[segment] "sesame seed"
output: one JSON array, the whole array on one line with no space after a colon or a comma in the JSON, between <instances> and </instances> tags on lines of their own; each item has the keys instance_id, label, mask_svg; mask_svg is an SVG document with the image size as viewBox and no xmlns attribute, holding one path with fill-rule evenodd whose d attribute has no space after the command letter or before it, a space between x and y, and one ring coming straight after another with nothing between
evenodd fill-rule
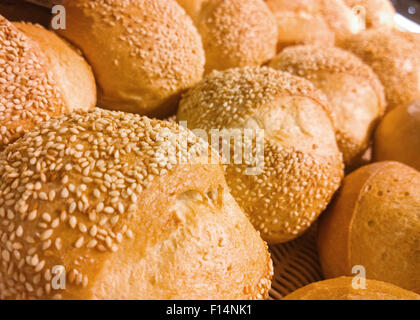
<instances>
[{"instance_id":1,"label":"sesame seed","mask_svg":"<svg viewBox=\"0 0 420 320\"><path fill-rule=\"evenodd\" d=\"M105 207L104 212L108 214L111 214L115 212L114 208L110 207Z\"/></svg>"},{"instance_id":2,"label":"sesame seed","mask_svg":"<svg viewBox=\"0 0 420 320\"><path fill-rule=\"evenodd\" d=\"M61 192L60 194L62 198L66 199L69 195L69 193L66 187L64 187Z\"/></svg>"},{"instance_id":3,"label":"sesame seed","mask_svg":"<svg viewBox=\"0 0 420 320\"><path fill-rule=\"evenodd\" d=\"M84 242L84 237L82 236L78 238L78 239L74 244L75 247L77 248L81 248Z\"/></svg>"},{"instance_id":4,"label":"sesame seed","mask_svg":"<svg viewBox=\"0 0 420 320\"><path fill-rule=\"evenodd\" d=\"M43 241L48 239L53 234L53 230L51 229L49 229L45 231L41 234L40 239Z\"/></svg>"},{"instance_id":5,"label":"sesame seed","mask_svg":"<svg viewBox=\"0 0 420 320\"><path fill-rule=\"evenodd\" d=\"M16 231L16 235L19 237L22 237L23 233L23 229L22 226L19 226Z\"/></svg>"}]
</instances>

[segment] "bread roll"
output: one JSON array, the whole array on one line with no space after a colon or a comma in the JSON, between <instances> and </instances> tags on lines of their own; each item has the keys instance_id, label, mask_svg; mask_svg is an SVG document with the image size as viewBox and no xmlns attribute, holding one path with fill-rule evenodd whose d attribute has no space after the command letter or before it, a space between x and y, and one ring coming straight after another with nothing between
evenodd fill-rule
<instances>
[{"instance_id":1,"label":"bread roll","mask_svg":"<svg viewBox=\"0 0 420 320\"><path fill-rule=\"evenodd\" d=\"M61 91L64 100L70 112L74 111L78 109L84 110L88 110L95 107L96 103L96 86L94 77L91 68L82 56L64 40L59 37L54 33L45 29L41 26L28 23L13 23L17 28L36 43L48 62L47 66L48 70L52 72L54 79Z\"/></svg>"},{"instance_id":2,"label":"bread roll","mask_svg":"<svg viewBox=\"0 0 420 320\"><path fill-rule=\"evenodd\" d=\"M420 97L420 56L418 56L420 36L395 30L391 31L386 29L372 29L350 37L341 43L342 47L353 52L372 67L384 86L388 105L388 109L407 104L413 100Z\"/></svg>"},{"instance_id":3,"label":"bread roll","mask_svg":"<svg viewBox=\"0 0 420 320\"><path fill-rule=\"evenodd\" d=\"M100 105L113 110L118 110L160 117L168 116L175 113L181 92L200 80L204 70L204 54L200 37L191 20L174 0L158 0L154 1L142 0L123 1L115 0L106 1L102 0L66 0L62 3L66 9L66 29L57 30L60 34L81 49L94 71L98 86L98 100Z\"/></svg>"},{"instance_id":4,"label":"bread roll","mask_svg":"<svg viewBox=\"0 0 420 320\"><path fill-rule=\"evenodd\" d=\"M375 124L384 113L386 105L383 86L373 71L358 58L352 54L338 48L326 48L319 46L296 46L284 49L276 58L271 61L270 67L289 72L309 80L327 96L333 117L337 140L339 148L343 154L345 164L351 167L359 163L364 153L369 146L371 137Z\"/></svg>"},{"instance_id":5,"label":"bread roll","mask_svg":"<svg viewBox=\"0 0 420 320\"><path fill-rule=\"evenodd\" d=\"M420 287L420 268L419 249L420 221L419 217L420 197L420 172L397 162L379 162L361 168L346 177L342 188L335 200L326 213L320 219L318 243L321 263L324 274L327 278L332 278L342 275L350 275L354 265L362 265L366 270L366 274L369 278L388 282L410 290Z\"/></svg>"},{"instance_id":6,"label":"bread roll","mask_svg":"<svg viewBox=\"0 0 420 320\"><path fill-rule=\"evenodd\" d=\"M350 277L342 277L313 283L292 293L284 298L283 300L420 300L420 295L388 283L372 280L366 280L366 289L360 289L354 288L352 284L354 278Z\"/></svg>"},{"instance_id":7,"label":"bread roll","mask_svg":"<svg viewBox=\"0 0 420 320\"><path fill-rule=\"evenodd\" d=\"M376 131L374 141L373 156L376 161L393 160L404 163L420 171L420 99L409 104L400 106L390 111L381 122Z\"/></svg>"},{"instance_id":8,"label":"bread roll","mask_svg":"<svg viewBox=\"0 0 420 320\"><path fill-rule=\"evenodd\" d=\"M272 273L272 263L266 246L230 194L220 165L206 163L207 144L176 124L134 115L95 109L89 112L58 117L42 124L0 153L0 196L1 236L0 299L261 299L267 297ZM64 266L66 273L66 290L55 289L53 266Z\"/></svg>"},{"instance_id":9,"label":"bread roll","mask_svg":"<svg viewBox=\"0 0 420 320\"><path fill-rule=\"evenodd\" d=\"M222 70L235 67L254 66L259 66L273 57L276 52L277 29L274 17L263 0L208 0L203 3L196 22L197 27L201 35L206 56L206 73L215 70Z\"/></svg>"},{"instance_id":10,"label":"bread roll","mask_svg":"<svg viewBox=\"0 0 420 320\"><path fill-rule=\"evenodd\" d=\"M226 174L228 183L234 196L264 239L271 243L284 242L295 238L305 231L324 209L340 184L343 173L342 157L337 146L331 121L322 97L307 80L265 67L248 67L227 70L223 72L214 72L186 94L181 101L177 117L178 121L186 121L189 129L205 129L211 136L212 130L235 129L239 130L240 137L235 142L243 153L223 154L228 161L230 156L235 156L227 164ZM257 156L250 160L244 153L253 146L252 150ZM257 134L264 129L263 146L257 142ZM250 138L249 130L255 137Z\"/></svg>"},{"instance_id":11,"label":"bread roll","mask_svg":"<svg viewBox=\"0 0 420 320\"><path fill-rule=\"evenodd\" d=\"M364 12L359 12L365 15L365 20L366 28L394 28L395 24L394 19L396 12L394 7L390 0L343 0L347 5L354 10L358 10L359 8L363 8Z\"/></svg>"},{"instance_id":12,"label":"bread roll","mask_svg":"<svg viewBox=\"0 0 420 320\"><path fill-rule=\"evenodd\" d=\"M357 16L346 6L342 0L267 0L267 4L276 17L278 28L278 52L287 46L299 44L304 44L325 45L329 46L334 44L336 37L340 38L362 30L362 25Z\"/></svg>"},{"instance_id":13,"label":"bread roll","mask_svg":"<svg viewBox=\"0 0 420 320\"><path fill-rule=\"evenodd\" d=\"M43 121L67 111L66 107L59 90L51 74L49 73L44 60L37 49L34 43L9 22L4 17L0 16L0 151L6 145L21 137L24 133L30 130L36 125Z\"/></svg>"}]
</instances>

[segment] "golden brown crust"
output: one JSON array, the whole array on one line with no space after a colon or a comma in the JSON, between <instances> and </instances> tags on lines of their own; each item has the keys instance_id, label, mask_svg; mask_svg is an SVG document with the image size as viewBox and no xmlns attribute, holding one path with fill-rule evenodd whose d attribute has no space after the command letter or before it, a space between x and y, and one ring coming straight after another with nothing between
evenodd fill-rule
<instances>
[{"instance_id":1,"label":"golden brown crust","mask_svg":"<svg viewBox=\"0 0 420 320\"><path fill-rule=\"evenodd\" d=\"M335 40L334 32L330 29L327 23L321 13L319 7L314 1L300 0L295 1L281 0L266 0L267 4L273 13L276 19L278 27L278 52L290 45L305 44L333 45Z\"/></svg>"},{"instance_id":2,"label":"golden brown crust","mask_svg":"<svg viewBox=\"0 0 420 320\"><path fill-rule=\"evenodd\" d=\"M372 132L376 123L385 111L386 104L383 86L374 72L357 57L349 52L333 47L329 47L309 46L297 46L286 48L275 58L271 61L269 66L276 69L289 72L309 80L327 96L333 117L337 140L340 149L343 153L345 163L350 167L357 163L364 152L369 146Z\"/></svg>"},{"instance_id":3,"label":"golden brown crust","mask_svg":"<svg viewBox=\"0 0 420 320\"><path fill-rule=\"evenodd\" d=\"M213 129L237 129L264 130L264 172L254 175L245 174L251 165L244 160L241 164L227 164L227 179L233 194L265 240L271 243L283 242L295 238L306 230L328 203L332 195L338 187L342 177L343 163L335 141L334 131L322 97L314 88L309 81L269 68L248 68L234 69L213 73L185 95L181 101L177 120L186 121L190 129L200 128L209 132Z\"/></svg>"},{"instance_id":4,"label":"golden brown crust","mask_svg":"<svg viewBox=\"0 0 420 320\"><path fill-rule=\"evenodd\" d=\"M360 191L366 188L370 177L375 175L382 167L375 164L374 166L365 166L349 175L345 177L343 183L334 200L330 205L326 212L322 214L319 220L318 231L318 251L323 272L325 277L331 278L350 273L352 268L350 254L351 248L350 235L354 212L357 210L357 204L360 200Z\"/></svg>"},{"instance_id":5,"label":"golden brown crust","mask_svg":"<svg viewBox=\"0 0 420 320\"><path fill-rule=\"evenodd\" d=\"M41 122L66 111L65 105L60 92L46 66L45 61L39 53L34 43L8 21L0 15L0 151L7 144L12 142Z\"/></svg>"},{"instance_id":6,"label":"golden brown crust","mask_svg":"<svg viewBox=\"0 0 420 320\"><path fill-rule=\"evenodd\" d=\"M387 29L371 29L350 37L340 43L340 46L352 52L358 56L373 69L378 76L384 86L388 105L388 109L409 103L413 100L420 97L420 58L417 53L419 48L417 36L395 30L391 31Z\"/></svg>"},{"instance_id":7,"label":"golden brown crust","mask_svg":"<svg viewBox=\"0 0 420 320\"><path fill-rule=\"evenodd\" d=\"M359 6L364 9L364 11L366 22L366 28L390 28L390 29L395 27L394 17L396 12L394 7L390 0L343 0L347 5L355 10L359 9Z\"/></svg>"},{"instance_id":8,"label":"golden brown crust","mask_svg":"<svg viewBox=\"0 0 420 320\"><path fill-rule=\"evenodd\" d=\"M190 18L174 0L159 0L155 1L141 0L120 1L114 0L108 1L69 0L63 2L66 8L67 28L57 32L81 49L94 71L98 85L98 95L99 105L112 109L160 117L169 116L175 112L181 92L193 85L201 79L204 69L204 54L200 37Z\"/></svg>"},{"instance_id":9,"label":"golden brown crust","mask_svg":"<svg viewBox=\"0 0 420 320\"><path fill-rule=\"evenodd\" d=\"M280 51L285 47L298 44L307 44L329 46L333 45L336 39L340 39L350 34L356 33L361 31L362 27L356 15L346 6L342 0L296 0L292 1L286 0L267 0L267 4L275 15L279 29L278 44L278 51Z\"/></svg>"},{"instance_id":10,"label":"golden brown crust","mask_svg":"<svg viewBox=\"0 0 420 320\"><path fill-rule=\"evenodd\" d=\"M353 278L349 277L341 277L333 279L317 282L300 289L285 297L284 300L420 300L420 295L388 283L372 280L366 280L366 289L355 289L352 285Z\"/></svg>"},{"instance_id":11,"label":"golden brown crust","mask_svg":"<svg viewBox=\"0 0 420 320\"><path fill-rule=\"evenodd\" d=\"M420 101L418 100L409 104L400 106L395 108L388 113L386 115L379 125L376 131L375 136L373 152L373 156L376 161L392 160L404 163L420 171Z\"/></svg>"},{"instance_id":12,"label":"golden brown crust","mask_svg":"<svg viewBox=\"0 0 420 320\"><path fill-rule=\"evenodd\" d=\"M65 41L52 32L47 30L41 26L28 23L13 23L17 28L38 45L40 51L48 62L47 69L52 72L55 81L61 92L68 109L71 112L80 109L86 111L96 106L96 86L94 77L91 68L79 52L78 52Z\"/></svg>"},{"instance_id":13,"label":"golden brown crust","mask_svg":"<svg viewBox=\"0 0 420 320\"><path fill-rule=\"evenodd\" d=\"M201 35L206 56L206 73L215 70L224 70L229 68L249 66L259 66L273 57L276 52L276 48L277 30L275 20L272 14L265 3L261 0L210 0L203 3L196 25Z\"/></svg>"},{"instance_id":14,"label":"golden brown crust","mask_svg":"<svg viewBox=\"0 0 420 320\"><path fill-rule=\"evenodd\" d=\"M42 124L0 153L0 216L3 222L0 227L0 298L7 299L259 299L267 298L273 266L266 245L249 222L229 193L220 164L205 164L208 146L187 130L179 127L174 123L154 120L134 115L95 109L89 112L58 117ZM66 271L66 290L54 290L51 268L55 265L63 265Z\"/></svg>"},{"instance_id":15,"label":"golden brown crust","mask_svg":"<svg viewBox=\"0 0 420 320\"><path fill-rule=\"evenodd\" d=\"M318 243L321 263L326 277L335 277L341 275L351 275L353 265L363 265L370 278L392 283L407 289L413 289L419 286L418 235L420 231L420 224L416 216L419 204L420 194L420 172L397 162L381 162L363 167L346 177L341 190L327 212L320 220L319 237Z\"/></svg>"}]
</instances>

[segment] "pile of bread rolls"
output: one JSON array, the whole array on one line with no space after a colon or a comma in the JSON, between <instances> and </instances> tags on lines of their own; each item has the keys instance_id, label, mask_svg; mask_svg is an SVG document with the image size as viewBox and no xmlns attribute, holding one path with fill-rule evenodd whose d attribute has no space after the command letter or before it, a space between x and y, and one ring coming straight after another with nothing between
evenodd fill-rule
<instances>
[{"instance_id":1,"label":"pile of bread rolls","mask_svg":"<svg viewBox=\"0 0 420 320\"><path fill-rule=\"evenodd\" d=\"M52 26L31 23L39 21L19 14L22 2L0 6L0 299L267 299L272 285L272 299L420 299L420 195L420 36L397 29L393 22L395 11L389 0L126 0L64 0L65 27L54 30ZM218 150L211 139L216 131L221 143ZM224 148L250 151L225 155Z\"/></svg>"}]
</instances>

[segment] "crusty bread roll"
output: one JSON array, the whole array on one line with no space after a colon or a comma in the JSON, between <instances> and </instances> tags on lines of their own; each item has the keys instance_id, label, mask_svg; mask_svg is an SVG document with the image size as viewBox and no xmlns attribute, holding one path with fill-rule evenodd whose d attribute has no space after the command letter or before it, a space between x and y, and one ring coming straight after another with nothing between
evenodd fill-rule
<instances>
[{"instance_id":1,"label":"crusty bread roll","mask_svg":"<svg viewBox=\"0 0 420 320\"><path fill-rule=\"evenodd\" d=\"M285 297L283 300L420 300L420 295L388 283L372 280L366 280L366 288L354 288L352 284L354 279L351 277L342 277L313 283L300 289Z\"/></svg>"},{"instance_id":2,"label":"crusty bread roll","mask_svg":"<svg viewBox=\"0 0 420 320\"><path fill-rule=\"evenodd\" d=\"M66 107L59 90L51 74L49 73L44 60L38 51L34 43L8 21L4 17L0 16L0 151L4 146L20 137L26 132L32 129L36 124L67 111Z\"/></svg>"},{"instance_id":3,"label":"crusty bread roll","mask_svg":"<svg viewBox=\"0 0 420 320\"><path fill-rule=\"evenodd\" d=\"M222 70L235 67L254 66L259 66L273 57L276 52L277 30L274 17L269 9L263 0L207 0L203 2L197 18L195 18L197 28L201 35L206 57L206 73L215 70Z\"/></svg>"},{"instance_id":4,"label":"crusty bread roll","mask_svg":"<svg viewBox=\"0 0 420 320\"><path fill-rule=\"evenodd\" d=\"M66 28L56 31L81 49L94 71L98 86L98 104L106 108L160 117L168 116L175 113L181 92L200 80L204 70L204 54L200 37L190 18L174 0L158 0L154 1L142 0L123 1L115 0L66 0L62 3L66 9Z\"/></svg>"},{"instance_id":5,"label":"crusty bread roll","mask_svg":"<svg viewBox=\"0 0 420 320\"><path fill-rule=\"evenodd\" d=\"M385 87L388 109L407 104L413 100L420 97L420 56L418 52L420 48L420 36L395 30L381 29L371 29L350 37L340 43L343 48L351 51L357 55L369 65L371 66Z\"/></svg>"},{"instance_id":6,"label":"crusty bread roll","mask_svg":"<svg viewBox=\"0 0 420 320\"><path fill-rule=\"evenodd\" d=\"M320 219L318 243L321 263L324 274L328 279L342 275L351 275L353 266L360 265L364 267L369 278L392 283L406 289L414 289L420 287L420 268L419 249L420 221L419 217L420 199L420 173L409 167L397 162L380 162L363 167L352 173L344 179L344 185L330 208Z\"/></svg>"},{"instance_id":7,"label":"crusty bread roll","mask_svg":"<svg viewBox=\"0 0 420 320\"><path fill-rule=\"evenodd\" d=\"M276 17L278 28L278 51L281 51L284 47L292 45L300 44L333 45L336 38L341 38L345 37L349 34L357 33L362 30L362 23L354 12L341 0L267 0L267 4Z\"/></svg>"},{"instance_id":8,"label":"crusty bread roll","mask_svg":"<svg viewBox=\"0 0 420 320\"><path fill-rule=\"evenodd\" d=\"M359 12L359 14L364 14L366 28L394 28L395 24L394 19L396 12L394 7L390 0L343 0L347 5L354 10L363 9L364 12Z\"/></svg>"},{"instance_id":9,"label":"crusty bread roll","mask_svg":"<svg viewBox=\"0 0 420 320\"><path fill-rule=\"evenodd\" d=\"M0 274L0 299L261 299L267 297L272 273L272 263L266 246L228 191L222 168L218 163L207 164L208 145L188 131L170 122L154 120L136 115L95 109L87 113L75 113L55 118L42 124L0 153L0 218L1 257ZM66 273L66 290L54 287L53 266L64 266Z\"/></svg>"},{"instance_id":10,"label":"crusty bread roll","mask_svg":"<svg viewBox=\"0 0 420 320\"><path fill-rule=\"evenodd\" d=\"M304 232L325 208L333 194L339 186L343 173L342 156L338 149L331 120L324 104L324 99L307 80L265 67L245 67L213 73L196 86L188 91L181 101L177 116L178 121L186 121L189 129L205 129L211 136L212 130L239 129L243 139L235 141L244 155L250 144L254 144L253 151L259 156L253 159L243 156L227 162L227 180L234 196L265 240L271 243L285 242L294 238ZM264 150L259 154L261 145L256 143L259 130L264 130ZM258 160L263 153L263 169ZM253 133L255 138L246 133L245 129ZM234 156L233 152L229 153L225 157Z\"/></svg>"},{"instance_id":11,"label":"crusty bread roll","mask_svg":"<svg viewBox=\"0 0 420 320\"><path fill-rule=\"evenodd\" d=\"M339 148L343 154L345 164L351 167L359 163L364 153L369 146L371 137L375 124L384 113L386 105L383 87L375 73L357 57L349 52L333 47L327 48L319 46L294 46L285 49L270 63L270 67L289 72L309 80L327 96L333 117L337 140Z\"/></svg>"},{"instance_id":12,"label":"crusty bread roll","mask_svg":"<svg viewBox=\"0 0 420 320\"><path fill-rule=\"evenodd\" d=\"M93 74L91 68L80 54L64 40L59 37L54 33L45 29L41 26L28 23L15 23L13 24L22 32L36 43L48 62L47 66L48 70L52 72L54 79L62 94L64 100L70 112L79 109L84 110L88 110L95 107L96 103L96 88L95 79Z\"/></svg>"},{"instance_id":13,"label":"crusty bread roll","mask_svg":"<svg viewBox=\"0 0 420 320\"><path fill-rule=\"evenodd\" d=\"M420 171L420 99L409 104L400 106L395 108L388 113L381 122L376 131L374 141L373 156L375 161L392 160L398 161L406 164Z\"/></svg>"}]
</instances>

